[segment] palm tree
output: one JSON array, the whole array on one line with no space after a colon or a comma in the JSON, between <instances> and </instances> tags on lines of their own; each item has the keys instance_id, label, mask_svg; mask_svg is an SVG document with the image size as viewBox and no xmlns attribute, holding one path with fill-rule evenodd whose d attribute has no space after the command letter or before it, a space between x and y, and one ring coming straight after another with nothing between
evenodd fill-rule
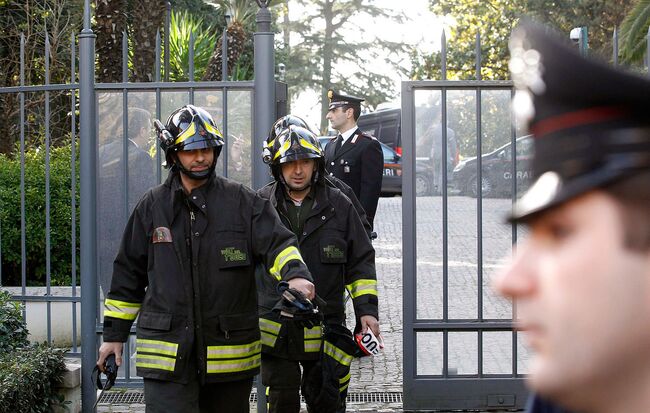
<instances>
[{"instance_id":1,"label":"palm tree","mask_svg":"<svg viewBox=\"0 0 650 413\"><path fill-rule=\"evenodd\" d=\"M130 9L131 14L130 23L130 36L132 40L132 46L133 52L131 61L132 67L131 81L142 82L150 82L154 80L154 76L156 33L163 27L167 0L134 0Z\"/></svg>"},{"instance_id":2,"label":"palm tree","mask_svg":"<svg viewBox=\"0 0 650 413\"><path fill-rule=\"evenodd\" d=\"M638 0L636 4L625 18L621 26L621 47L620 52L623 63L631 64L632 63L641 63L647 48L647 38L650 25L650 0ZM648 58L650 63L650 55Z\"/></svg>"},{"instance_id":3,"label":"palm tree","mask_svg":"<svg viewBox=\"0 0 650 413\"><path fill-rule=\"evenodd\" d=\"M95 28L98 59L98 66L97 77L98 81L103 83L120 82L122 79L122 35L126 28L126 0L97 0L95 11L96 28Z\"/></svg>"},{"instance_id":4,"label":"palm tree","mask_svg":"<svg viewBox=\"0 0 650 413\"><path fill-rule=\"evenodd\" d=\"M227 49L227 53L228 73L232 73L245 47L245 43L248 37L245 27L255 16L258 9L257 3L251 0L208 0L208 2L226 10L230 10L232 19L226 29L228 42ZM215 81L222 80L222 34L216 44L206 70L202 78L205 81Z\"/></svg>"}]
</instances>

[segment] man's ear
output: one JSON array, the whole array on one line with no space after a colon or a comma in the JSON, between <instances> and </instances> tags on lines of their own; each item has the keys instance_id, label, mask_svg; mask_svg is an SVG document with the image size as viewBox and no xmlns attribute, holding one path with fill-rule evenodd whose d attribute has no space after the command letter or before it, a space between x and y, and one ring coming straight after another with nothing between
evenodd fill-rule
<instances>
[{"instance_id":1,"label":"man's ear","mask_svg":"<svg viewBox=\"0 0 650 413\"><path fill-rule=\"evenodd\" d=\"M345 111L347 119L352 118L354 117L354 109L350 107L348 107Z\"/></svg>"}]
</instances>

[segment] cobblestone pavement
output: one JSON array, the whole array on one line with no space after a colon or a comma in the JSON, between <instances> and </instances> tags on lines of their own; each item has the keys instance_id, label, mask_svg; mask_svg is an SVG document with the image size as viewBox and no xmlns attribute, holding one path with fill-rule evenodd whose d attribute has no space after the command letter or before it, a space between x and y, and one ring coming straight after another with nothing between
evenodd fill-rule
<instances>
[{"instance_id":1,"label":"cobblestone pavement","mask_svg":"<svg viewBox=\"0 0 650 413\"><path fill-rule=\"evenodd\" d=\"M469 197L448 197L448 309L450 318L475 319L478 313L479 287L481 291L483 317L493 319L510 319L511 305L494 294L490 287L490 279L502 265L502 258L509 253L512 242L512 229L503 223L503 215L511 206L510 199L484 199L482 210L483 259L483 281L480 286L478 281L477 226L477 200ZM379 356L356 359L351 368L350 393L401 392L403 375L402 350L402 197L381 198L375 222L379 238L375 241L378 288L380 299L380 324L386 347ZM438 197L421 197L416 201L418 254L417 273L417 317L422 318L442 318L443 230L442 198ZM512 369L512 333L483 333L483 369L485 373L510 373ZM478 367L477 333L449 333L449 368L461 374L476 374ZM438 333L422 333L428 335L418 347L418 374L439 374L442 370L442 335ZM402 403L354 403L348 403L348 412L402 412ZM144 412L144 405L109 405L99 404L98 412ZM526 372L528 353L518 342L518 371ZM251 412L256 411L256 405L251 402Z\"/></svg>"}]
</instances>

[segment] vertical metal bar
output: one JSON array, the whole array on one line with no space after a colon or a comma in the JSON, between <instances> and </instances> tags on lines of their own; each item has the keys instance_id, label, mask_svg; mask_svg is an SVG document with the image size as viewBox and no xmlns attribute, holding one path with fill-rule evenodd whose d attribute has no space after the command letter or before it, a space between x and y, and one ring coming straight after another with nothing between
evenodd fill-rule
<instances>
[{"instance_id":1,"label":"vertical metal bar","mask_svg":"<svg viewBox=\"0 0 650 413\"><path fill-rule=\"evenodd\" d=\"M513 327L512 334L512 356L513 376L516 376L518 371L517 356L517 333ZM516 150L515 146L516 142L516 133L517 129L516 120L516 116L511 124L511 144L513 155L516 158L515 154ZM513 207L516 199L516 176L515 171L516 166L514 161L511 170L513 178L512 193L512 205ZM512 242L513 248L517 241L517 224L511 224ZM512 301L512 316L513 322L517 317L517 310L516 301ZM511 91L511 102L514 95L514 88Z\"/></svg>"},{"instance_id":2,"label":"vertical metal bar","mask_svg":"<svg viewBox=\"0 0 650 413\"><path fill-rule=\"evenodd\" d=\"M189 81L194 83L194 47L195 41L194 32L190 33L189 56ZM194 105L194 88L190 86L190 90L189 103Z\"/></svg>"},{"instance_id":3,"label":"vertical metal bar","mask_svg":"<svg viewBox=\"0 0 650 413\"><path fill-rule=\"evenodd\" d=\"M273 122L275 115L274 44L274 33L271 28L272 16L268 8L268 2L262 2L258 1L259 9L256 15L256 30L254 34L254 93L253 124L252 149L251 153L252 177L252 188L257 189L264 185L267 180L268 169L259 156L253 156L262 145L265 131ZM257 386L258 394L257 412L266 413L266 398L260 379Z\"/></svg>"},{"instance_id":4,"label":"vertical metal bar","mask_svg":"<svg viewBox=\"0 0 650 413\"><path fill-rule=\"evenodd\" d=\"M158 138L156 135L154 146L155 144L156 174L156 182L160 183L162 178L161 163L161 153L160 146L158 143ZM157 66L155 78L155 82L160 82L160 65L161 43L160 32L158 32L156 39L156 58ZM155 88L156 110L156 119L160 119L161 115L161 91L159 87ZM167 30L169 29L169 25L167 25ZM166 4L169 6L169 3ZM167 74L164 75L167 77Z\"/></svg>"},{"instance_id":5,"label":"vertical metal bar","mask_svg":"<svg viewBox=\"0 0 650 413\"><path fill-rule=\"evenodd\" d=\"M404 365L403 384L404 389L412 388L417 370L415 355L417 351L417 336L415 330L417 310L417 297L416 293L417 281L417 235L415 223L417 222L415 188L415 127L414 98L413 88L409 82L402 82L401 88L402 126L402 132L403 156L402 160L403 174L402 236L403 242L403 258L402 262L403 276L403 361ZM413 403L408 392L404 392L404 405L405 411Z\"/></svg>"},{"instance_id":6,"label":"vertical metal bar","mask_svg":"<svg viewBox=\"0 0 650 413\"><path fill-rule=\"evenodd\" d=\"M224 86L222 90L222 94L223 132L224 139L226 143L222 149L221 155L223 162L223 176L228 178L228 155L229 157L228 144L229 140L228 133L228 87Z\"/></svg>"},{"instance_id":7,"label":"vertical metal bar","mask_svg":"<svg viewBox=\"0 0 650 413\"><path fill-rule=\"evenodd\" d=\"M123 201L123 214L124 222L128 221L129 209L129 165L128 150L129 142L128 119L128 91L125 86L122 90L122 143L122 160L124 197ZM128 81L128 39L126 30L124 30L122 38L122 81L126 87Z\"/></svg>"},{"instance_id":8,"label":"vertical metal bar","mask_svg":"<svg viewBox=\"0 0 650 413\"><path fill-rule=\"evenodd\" d=\"M617 66L618 64L619 45L618 42L618 29L616 26L614 27L612 43L613 47L613 58L612 58L614 66Z\"/></svg>"},{"instance_id":9,"label":"vertical metal bar","mask_svg":"<svg viewBox=\"0 0 650 413\"><path fill-rule=\"evenodd\" d=\"M481 69L482 63L481 46L481 42L480 33L477 32L476 37L476 47L475 54L476 58L475 62L476 74L476 80L480 81L481 79L482 81Z\"/></svg>"},{"instance_id":10,"label":"vertical metal bar","mask_svg":"<svg viewBox=\"0 0 650 413\"><path fill-rule=\"evenodd\" d=\"M21 263L21 293L24 297L26 293L26 230L25 191L25 91L19 92L20 98L20 144L21 180L20 184L21 200ZM20 83L21 87L25 87L25 38L24 33L21 33L20 50ZM22 309L23 315L23 319L26 319L26 306L24 305Z\"/></svg>"},{"instance_id":11,"label":"vertical metal bar","mask_svg":"<svg viewBox=\"0 0 650 413\"><path fill-rule=\"evenodd\" d=\"M442 80L447 80L447 51L446 36L444 28L442 31L441 38L441 66Z\"/></svg>"},{"instance_id":12,"label":"vertical metal bar","mask_svg":"<svg viewBox=\"0 0 650 413\"><path fill-rule=\"evenodd\" d=\"M171 16L171 3L166 1L165 30L165 34L164 57L164 78L165 82L169 82L170 60L170 52L169 50L170 46L170 42Z\"/></svg>"},{"instance_id":13,"label":"vertical metal bar","mask_svg":"<svg viewBox=\"0 0 650 413\"><path fill-rule=\"evenodd\" d=\"M228 81L228 40L227 27L224 27L222 34L222 42L221 46L222 52L222 81Z\"/></svg>"},{"instance_id":14,"label":"vertical metal bar","mask_svg":"<svg viewBox=\"0 0 650 413\"><path fill-rule=\"evenodd\" d=\"M129 80L128 63L128 36L125 29L122 38L122 81L125 86L122 91L122 146L123 192L124 198L122 208L124 222L128 221L129 215L129 157L128 153L129 149L128 110L128 89L125 87ZM123 358L125 375L127 384L130 378L128 373L130 372L130 353L129 340L127 339L123 349Z\"/></svg>"},{"instance_id":15,"label":"vertical metal bar","mask_svg":"<svg viewBox=\"0 0 650 413\"><path fill-rule=\"evenodd\" d=\"M261 188L268 180L268 166L263 163L260 156L253 156L262 146L265 134L275 117L275 84L274 73L275 69L274 58L274 34L271 28L272 16L267 7L261 7L256 15L257 29L254 35L254 87L253 136L251 156L252 170L252 184L254 189Z\"/></svg>"},{"instance_id":16,"label":"vertical metal bar","mask_svg":"<svg viewBox=\"0 0 650 413\"><path fill-rule=\"evenodd\" d=\"M517 197L516 172L516 128L512 126L511 131L511 161L512 159L511 168L511 173L513 178L511 188L512 193L511 196L511 201L513 208ZM512 245L514 246L517 241L517 237L516 224L511 224L512 232ZM514 89L511 92L511 102L514 95Z\"/></svg>"},{"instance_id":17,"label":"vertical metal bar","mask_svg":"<svg viewBox=\"0 0 650 413\"><path fill-rule=\"evenodd\" d=\"M647 47L646 52L647 67L648 71L648 75L650 75L650 28L649 26L648 31L646 38Z\"/></svg>"},{"instance_id":18,"label":"vertical metal bar","mask_svg":"<svg viewBox=\"0 0 650 413\"><path fill-rule=\"evenodd\" d=\"M76 230L76 218L77 214L76 207L76 134L76 91L71 88L71 190L71 281L72 297L77 297L77 291L76 287L77 279L76 245L77 243ZM77 354L77 304L73 299L72 306L72 351ZM74 84L76 80L76 55L75 34L71 33L71 84Z\"/></svg>"},{"instance_id":19,"label":"vertical metal bar","mask_svg":"<svg viewBox=\"0 0 650 413\"><path fill-rule=\"evenodd\" d=\"M443 188L438 188L442 197L442 210L443 270L443 319L446 323L449 319L448 262L448 217L447 192L446 190L447 180L446 166L447 160L447 90L444 86L441 90L441 133L442 137L441 142L441 148L437 148L441 151L441 171L434 171L434 173L442 173L442 180L440 180ZM448 330L443 330L443 376L447 378L449 374L448 367Z\"/></svg>"},{"instance_id":20,"label":"vertical metal bar","mask_svg":"<svg viewBox=\"0 0 650 413\"><path fill-rule=\"evenodd\" d=\"M46 246L46 295L48 298L46 305L47 331L47 337L48 343L51 343L51 301L49 301L51 294L51 230L50 209L51 205L50 192L50 99L50 93L47 89L45 92L45 177L45 224ZM46 29L45 36L45 85L50 85L50 53L49 36Z\"/></svg>"},{"instance_id":21,"label":"vertical metal bar","mask_svg":"<svg viewBox=\"0 0 650 413\"><path fill-rule=\"evenodd\" d=\"M479 321L483 321L483 258L482 254L483 250L482 239L483 234L482 229L482 196L478 196L477 199L477 311L477 316ZM476 90L476 122L477 144L477 168L482 168L481 151L482 153L482 91L479 85ZM476 34L476 78L479 82L482 78L481 73L482 60L481 51L480 33ZM478 335L478 367L477 371L480 378L483 374L483 330L479 330Z\"/></svg>"},{"instance_id":22,"label":"vertical metal bar","mask_svg":"<svg viewBox=\"0 0 650 413\"><path fill-rule=\"evenodd\" d=\"M80 124L80 160L81 200L80 204L81 234L81 283L84 289L81 298L82 330L82 365L87 367L82 370L82 404L84 413L92 412L96 397L95 387L91 377L92 367L96 360L96 345L97 301L98 293L97 270L96 219L97 140L96 136L94 84L95 68L95 37L90 24L90 0L84 0L84 25L79 37L80 71L79 82Z\"/></svg>"}]
</instances>

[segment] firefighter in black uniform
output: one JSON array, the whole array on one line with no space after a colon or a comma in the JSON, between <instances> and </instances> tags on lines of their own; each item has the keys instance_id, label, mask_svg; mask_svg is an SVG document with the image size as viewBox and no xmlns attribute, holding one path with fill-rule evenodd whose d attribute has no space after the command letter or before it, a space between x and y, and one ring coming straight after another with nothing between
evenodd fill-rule
<instances>
[{"instance_id":1,"label":"firefighter in black uniform","mask_svg":"<svg viewBox=\"0 0 650 413\"><path fill-rule=\"evenodd\" d=\"M289 114L282 117L275 122L270 131L264 144L262 156L265 164L270 164L271 160L271 153L275 139L279 134L285 130L291 125L298 126L306 129L315 135L313 129L301 118L297 116ZM369 237L373 238L374 234L366 215L365 211L353 190L345 182L330 174L323 174L323 178L324 183L343 192L351 201L360 218Z\"/></svg>"},{"instance_id":2,"label":"firefighter in black uniform","mask_svg":"<svg viewBox=\"0 0 650 413\"><path fill-rule=\"evenodd\" d=\"M242 185L215 175L215 165L224 141L211 116L203 109L189 105L172 112L165 127L158 125L161 145L171 170L165 183L148 191L138 203L127 224L115 262L111 287L105 302L103 343L99 350L98 366L102 369L107 356L115 353L118 366L122 357L122 343L127 340L132 323L137 317L136 366L138 375L144 377L147 412L248 412L252 378L259 370L261 348L255 282L255 266L263 266L266 276L276 281L287 280L292 287L310 297L315 296L311 277L298 250L295 236L283 226L272 204Z\"/></svg>"},{"instance_id":3,"label":"firefighter in black uniform","mask_svg":"<svg viewBox=\"0 0 650 413\"><path fill-rule=\"evenodd\" d=\"M327 93L330 101L327 117L333 129L337 130L339 134L336 139L330 142L325 149L326 168L330 175L340 179L352 188L364 209L371 227L373 227L374 218L381 190L383 171L383 154L380 143L373 137L362 132L357 126L356 122L360 115L360 104L364 99L337 94L331 90Z\"/></svg>"},{"instance_id":4,"label":"firefighter in black uniform","mask_svg":"<svg viewBox=\"0 0 650 413\"><path fill-rule=\"evenodd\" d=\"M272 279L258 276L259 287L260 323L262 338L262 383L268 387L269 412L296 413L300 410L299 390L302 384L302 391L311 412L345 412L345 399L349 382L349 368L355 348L351 333L344 327L345 317L344 295L346 288L352 299L359 328L363 331L370 329L379 336L377 284L374 261L374 248L350 200L339 190L330 186L324 178L324 163L322 149L314 134L307 129L291 125L276 138L270 152L272 158L270 164L275 181L259 190L257 194L269 199L278 212L285 226L297 235L301 254L309 268L320 296L327 304L319 309L324 317L323 328L317 319L308 324L283 317L277 310L280 299ZM302 382L300 364L303 369Z\"/></svg>"}]
</instances>

